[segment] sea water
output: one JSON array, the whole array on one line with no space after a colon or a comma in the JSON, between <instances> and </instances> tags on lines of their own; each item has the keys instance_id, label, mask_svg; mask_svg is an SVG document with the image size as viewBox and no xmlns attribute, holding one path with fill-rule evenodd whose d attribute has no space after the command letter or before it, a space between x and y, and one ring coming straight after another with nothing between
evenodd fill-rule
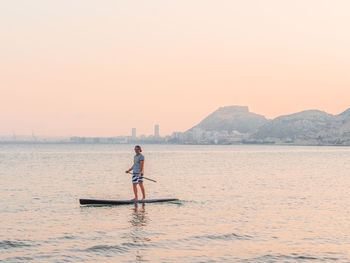
<instances>
[{"instance_id":1,"label":"sea water","mask_svg":"<svg viewBox=\"0 0 350 263\"><path fill-rule=\"evenodd\" d=\"M350 148L340 147L259 146L253 145L213 146L143 145L145 160L145 176L157 180L157 183L144 181L148 198L180 198L181 202L122 206L79 206L78 198L113 199L132 199L133 195L130 175L124 173L133 164L133 145L71 144L1 144L0 149L0 262L204 262L350 262Z\"/></svg>"}]
</instances>

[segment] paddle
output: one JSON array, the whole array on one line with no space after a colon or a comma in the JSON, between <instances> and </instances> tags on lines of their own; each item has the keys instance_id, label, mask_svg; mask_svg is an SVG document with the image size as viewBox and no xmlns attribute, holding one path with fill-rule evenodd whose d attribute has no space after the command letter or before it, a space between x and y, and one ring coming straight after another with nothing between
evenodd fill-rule
<instances>
[{"instance_id":1,"label":"paddle","mask_svg":"<svg viewBox=\"0 0 350 263\"><path fill-rule=\"evenodd\" d=\"M157 181L146 177L142 177L145 179L153 182L157 182ZM128 172L129 174L133 174L134 173Z\"/></svg>"}]
</instances>

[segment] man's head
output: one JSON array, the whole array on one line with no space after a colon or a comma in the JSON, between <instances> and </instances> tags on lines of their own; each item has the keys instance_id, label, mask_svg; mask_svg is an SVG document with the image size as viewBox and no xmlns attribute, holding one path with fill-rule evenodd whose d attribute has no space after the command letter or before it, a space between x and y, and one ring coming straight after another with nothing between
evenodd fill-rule
<instances>
[{"instance_id":1,"label":"man's head","mask_svg":"<svg viewBox=\"0 0 350 263\"><path fill-rule=\"evenodd\" d=\"M136 154L140 154L142 151L141 147L138 145L137 144L134 148Z\"/></svg>"}]
</instances>

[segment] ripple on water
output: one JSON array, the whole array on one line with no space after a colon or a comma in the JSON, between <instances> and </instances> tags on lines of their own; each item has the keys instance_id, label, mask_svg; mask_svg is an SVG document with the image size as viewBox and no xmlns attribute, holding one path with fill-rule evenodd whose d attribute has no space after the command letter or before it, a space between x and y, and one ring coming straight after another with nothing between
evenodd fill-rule
<instances>
[{"instance_id":1,"label":"ripple on water","mask_svg":"<svg viewBox=\"0 0 350 263\"><path fill-rule=\"evenodd\" d=\"M75 239L78 237L74 236L67 235L63 236L62 236L57 239L69 239L67 240L71 239Z\"/></svg>"},{"instance_id":2,"label":"ripple on water","mask_svg":"<svg viewBox=\"0 0 350 263\"><path fill-rule=\"evenodd\" d=\"M0 249L18 248L21 247L28 247L33 246L33 244L29 244L25 242L21 241L17 241L3 240L4 241L0 241Z\"/></svg>"},{"instance_id":3,"label":"ripple on water","mask_svg":"<svg viewBox=\"0 0 350 263\"><path fill-rule=\"evenodd\" d=\"M248 240L252 239L252 237L248 235L240 235L233 233L229 233L225 234L219 234L205 235L193 236L189 238L192 239L204 239L221 240Z\"/></svg>"},{"instance_id":4,"label":"ripple on water","mask_svg":"<svg viewBox=\"0 0 350 263\"><path fill-rule=\"evenodd\" d=\"M31 257L12 257L10 258L6 258L4 262L10 263L13 262L26 262L35 260ZM1 259L0 262L2 262Z\"/></svg>"},{"instance_id":5,"label":"ripple on water","mask_svg":"<svg viewBox=\"0 0 350 263\"><path fill-rule=\"evenodd\" d=\"M281 254L275 254L273 255L269 254L258 257L257 258L240 260L240 262L291 262L325 262L336 261L340 260L340 258L332 257L318 257L310 255L302 255L294 253L289 255Z\"/></svg>"},{"instance_id":6,"label":"ripple on water","mask_svg":"<svg viewBox=\"0 0 350 263\"><path fill-rule=\"evenodd\" d=\"M96 245L85 249L84 251L89 252L111 252L124 253L130 250L126 247L121 246L117 245Z\"/></svg>"}]
</instances>

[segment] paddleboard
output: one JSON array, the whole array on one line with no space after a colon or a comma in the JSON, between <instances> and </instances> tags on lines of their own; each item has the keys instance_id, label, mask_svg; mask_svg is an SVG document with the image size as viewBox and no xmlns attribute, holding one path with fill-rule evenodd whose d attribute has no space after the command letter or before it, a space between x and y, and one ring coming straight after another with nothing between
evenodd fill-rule
<instances>
[{"instance_id":1,"label":"paddleboard","mask_svg":"<svg viewBox=\"0 0 350 263\"><path fill-rule=\"evenodd\" d=\"M98 204L105 205L124 205L128 204L145 203L152 203L165 202L176 201L180 199L173 198L169 198L167 199L156 199L136 200L107 200L87 199L79 199L80 204L83 205L100 205Z\"/></svg>"}]
</instances>

